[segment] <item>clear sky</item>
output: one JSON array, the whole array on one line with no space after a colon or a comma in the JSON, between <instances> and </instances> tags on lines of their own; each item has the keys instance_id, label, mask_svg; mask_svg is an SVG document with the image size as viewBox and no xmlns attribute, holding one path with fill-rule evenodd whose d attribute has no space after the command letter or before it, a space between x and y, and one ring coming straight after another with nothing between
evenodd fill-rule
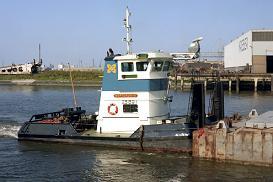
<instances>
[{"instance_id":1,"label":"clear sky","mask_svg":"<svg viewBox=\"0 0 273 182\"><path fill-rule=\"evenodd\" d=\"M168 52L181 52L186 50L191 40L199 36L204 36L201 46L201 51L217 51L222 49L224 45L250 29L259 29L264 28L273 29L273 0L194 0L146 0L0 0L0 66L13 63L24 63L38 57L38 44L41 43L42 49L42 56L46 65L53 64L65 63L69 62L78 66L81 61L83 65L92 65L93 58L97 65L102 61L106 54L106 50L111 47L116 53L125 53L126 48L125 43L121 41L125 34L122 21L125 15L125 9L127 5L132 13L131 20L131 24L133 28L133 51L136 52L154 50L162 50Z\"/></svg>"}]
</instances>

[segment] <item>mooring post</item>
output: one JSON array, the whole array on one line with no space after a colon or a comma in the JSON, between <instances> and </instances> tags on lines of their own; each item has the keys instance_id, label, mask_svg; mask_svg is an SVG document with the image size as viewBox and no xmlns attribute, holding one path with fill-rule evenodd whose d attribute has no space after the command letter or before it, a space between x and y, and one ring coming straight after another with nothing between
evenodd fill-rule
<instances>
[{"instance_id":1,"label":"mooring post","mask_svg":"<svg viewBox=\"0 0 273 182\"><path fill-rule=\"evenodd\" d=\"M184 86L184 78L181 78L181 90L183 90Z\"/></svg>"},{"instance_id":2,"label":"mooring post","mask_svg":"<svg viewBox=\"0 0 273 182\"><path fill-rule=\"evenodd\" d=\"M198 128L202 128L204 127L205 119L205 96L204 83L202 82L194 82L196 83L192 83L192 95L191 106L190 117L189 115L190 122L195 123L197 127Z\"/></svg>"},{"instance_id":3,"label":"mooring post","mask_svg":"<svg viewBox=\"0 0 273 182\"><path fill-rule=\"evenodd\" d=\"M258 78L254 78L254 91L257 92Z\"/></svg>"},{"instance_id":4,"label":"mooring post","mask_svg":"<svg viewBox=\"0 0 273 182\"><path fill-rule=\"evenodd\" d=\"M240 89L240 80L238 75L236 75L236 92L239 93Z\"/></svg>"},{"instance_id":5,"label":"mooring post","mask_svg":"<svg viewBox=\"0 0 273 182\"><path fill-rule=\"evenodd\" d=\"M232 81L233 80L229 79L229 92L231 92L232 88Z\"/></svg>"},{"instance_id":6,"label":"mooring post","mask_svg":"<svg viewBox=\"0 0 273 182\"><path fill-rule=\"evenodd\" d=\"M271 74L271 92L273 92L273 74Z\"/></svg>"}]
</instances>

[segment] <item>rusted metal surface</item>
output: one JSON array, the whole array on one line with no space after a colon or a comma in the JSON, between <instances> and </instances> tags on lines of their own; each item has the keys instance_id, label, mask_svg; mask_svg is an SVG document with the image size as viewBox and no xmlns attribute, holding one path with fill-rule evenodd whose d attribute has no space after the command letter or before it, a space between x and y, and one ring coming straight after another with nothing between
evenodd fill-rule
<instances>
[{"instance_id":1,"label":"rusted metal surface","mask_svg":"<svg viewBox=\"0 0 273 182\"><path fill-rule=\"evenodd\" d=\"M245 162L249 164L264 165L268 165L273 166L273 162L272 158L273 152L272 144L273 140L273 128L267 129L244 128L240 128L235 131L230 132L226 129L204 128L206 129L198 130L193 132L193 136L192 153L194 157L198 157L210 159L224 160Z\"/></svg>"}]
</instances>

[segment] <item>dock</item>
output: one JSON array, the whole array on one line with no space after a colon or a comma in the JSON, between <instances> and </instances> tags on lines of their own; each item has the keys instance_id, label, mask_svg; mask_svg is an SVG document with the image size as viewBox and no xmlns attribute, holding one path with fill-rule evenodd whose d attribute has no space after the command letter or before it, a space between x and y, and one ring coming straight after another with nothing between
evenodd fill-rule
<instances>
[{"instance_id":1,"label":"dock","mask_svg":"<svg viewBox=\"0 0 273 182\"><path fill-rule=\"evenodd\" d=\"M272 148L273 128L268 129L244 128L244 127L232 132L229 132L225 129L210 129L198 130L194 132L193 138L193 156L201 158L212 159L221 161L236 162L246 164L269 166L273 166Z\"/></svg>"},{"instance_id":2,"label":"dock","mask_svg":"<svg viewBox=\"0 0 273 182\"><path fill-rule=\"evenodd\" d=\"M236 123L234 123L238 125L234 127L227 126L224 121L220 121L219 125L202 128L193 132L192 153L194 157L217 160L220 161L237 162L245 164L259 165L268 166L273 166L273 111L269 111L258 116L256 113L250 116L247 120Z\"/></svg>"},{"instance_id":3,"label":"dock","mask_svg":"<svg viewBox=\"0 0 273 182\"><path fill-rule=\"evenodd\" d=\"M221 82L222 80L224 89L230 91L234 91L238 92L243 91L255 91L253 92L261 91L273 91L273 74L249 74L242 73L238 74L232 73L226 73L224 74L220 74L219 77ZM192 79L202 81L204 82L204 86L206 90L208 90L213 88L212 84L217 78L217 76L213 74L186 74L178 73L171 77L170 76L171 84L171 88L177 90L182 90L191 88L191 83Z\"/></svg>"}]
</instances>

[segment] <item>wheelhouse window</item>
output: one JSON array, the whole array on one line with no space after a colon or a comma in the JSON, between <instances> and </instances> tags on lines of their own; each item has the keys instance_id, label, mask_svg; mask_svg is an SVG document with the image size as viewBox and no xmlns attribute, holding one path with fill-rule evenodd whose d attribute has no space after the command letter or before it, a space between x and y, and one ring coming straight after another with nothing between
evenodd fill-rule
<instances>
[{"instance_id":1,"label":"wheelhouse window","mask_svg":"<svg viewBox=\"0 0 273 182\"><path fill-rule=\"evenodd\" d=\"M171 63L168 61L166 61L164 62L163 71L169 71L171 66Z\"/></svg>"},{"instance_id":2,"label":"wheelhouse window","mask_svg":"<svg viewBox=\"0 0 273 182\"><path fill-rule=\"evenodd\" d=\"M144 61L146 62L137 62L136 65L137 71L146 71L148 67L148 62Z\"/></svg>"},{"instance_id":3,"label":"wheelhouse window","mask_svg":"<svg viewBox=\"0 0 273 182\"><path fill-rule=\"evenodd\" d=\"M161 71L163 66L163 61L155 61L153 65L152 71Z\"/></svg>"},{"instance_id":4,"label":"wheelhouse window","mask_svg":"<svg viewBox=\"0 0 273 182\"><path fill-rule=\"evenodd\" d=\"M134 70L134 66L133 62L123 62L125 63L121 63L121 68L122 72L133 72Z\"/></svg>"},{"instance_id":5,"label":"wheelhouse window","mask_svg":"<svg viewBox=\"0 0 273 182\"><path fill-rule=\"evenodd\" d=\"M138 112L138 105L136 104L124 104L123 107L123 112L125 113L129 113Z\"/></svg>"}]
</instances>

